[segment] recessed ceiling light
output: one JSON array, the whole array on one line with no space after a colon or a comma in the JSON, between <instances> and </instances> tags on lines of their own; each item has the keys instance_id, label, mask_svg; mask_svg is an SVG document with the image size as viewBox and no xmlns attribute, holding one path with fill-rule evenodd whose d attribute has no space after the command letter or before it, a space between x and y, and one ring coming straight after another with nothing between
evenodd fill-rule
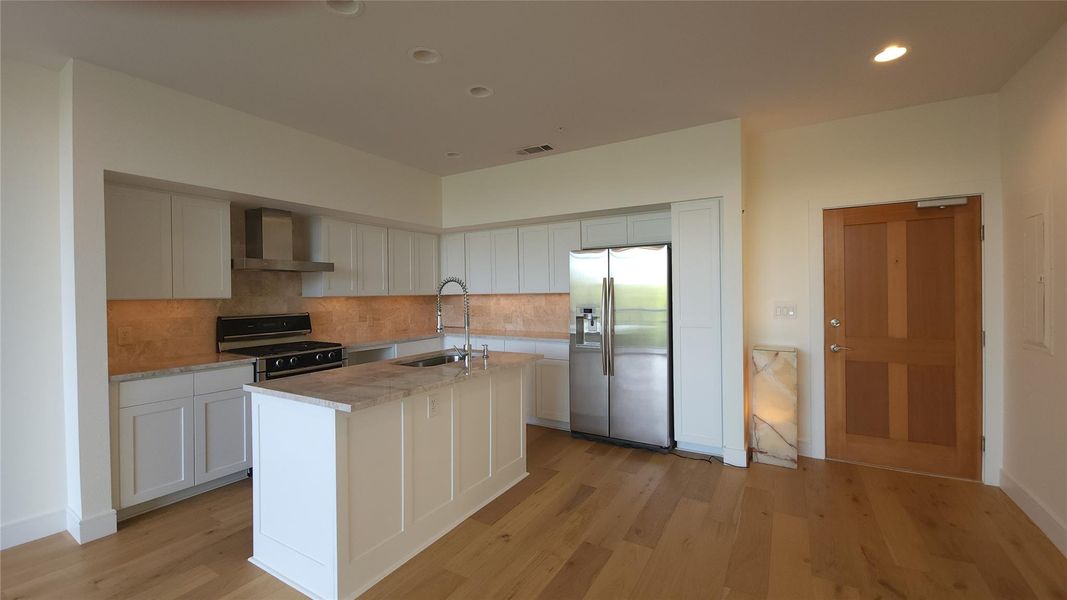
<instances>
[{"instance_id":1,"label":"recessed ceiling light","mask_svg":"<svg viewBox=\"0 0 1067 600\"><path fill-rule=\"evenodd\" d=\"M468 93L472 96L479 98L485 98L493 95L494 91L490 88L486 86L477 85L469 88Z\"/></svg>"},{"instance_id":2,"label":"recessed ceiling light","mask_svg":"<svg viewBox=\"0 0 1067 600\"><path fill-rule=\"evenodd\" d=\"M357 16L363 12L365 5L364 0L325 0L324 3L328 9L336 13L347 16Z\"/></svg>"},{"instance_id":3,"label":"recessed ceiling light","mask_svg":"<svg viewBox=\"0 0 1067 600\"><path fill-rule=\"evenodd\" d=\"M448 158L457 158L461 156L461 153L453 151L449 151L451 152L446 152L445 155Z\"/></svg>"},{"instance_id":4,"label":"recessed ceiling light","mask_svg":"<svg viewBox=\"0 0 1067 600\"><path fill-rule=\"evenodd\" d=\"M422 64L433 64L439 62L442 58L440 53L433 49L421 47L414 47L409 52L409 56L415 61Z\"/></svg>"},{"instance_id":5,"label":"recessed ceiling light","mask_svg":"<svg viewBox=\"0 0 1067 600\"><path fill-rule=\"evenodd\" d=\"M906 54L908 50L906 47L894 45L889 45L874 57L874 61L880 63L889 62L897 59Z\"/></svg>"}]
</instances>

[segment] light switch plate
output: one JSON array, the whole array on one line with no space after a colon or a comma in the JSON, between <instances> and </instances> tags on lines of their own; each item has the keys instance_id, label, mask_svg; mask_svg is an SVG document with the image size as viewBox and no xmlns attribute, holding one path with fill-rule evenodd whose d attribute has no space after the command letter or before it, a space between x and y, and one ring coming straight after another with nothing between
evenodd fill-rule
<instances>
[{"instance_id":1,"label":"light switch plate","mask_svg":"<svg viewBox=\"0 0 1067 600\"><path fill-rule=\"evenodd\" d=\"M774 301L774 319L797 319L797 303L786 301Z\"/></svg>"}]
</instances>

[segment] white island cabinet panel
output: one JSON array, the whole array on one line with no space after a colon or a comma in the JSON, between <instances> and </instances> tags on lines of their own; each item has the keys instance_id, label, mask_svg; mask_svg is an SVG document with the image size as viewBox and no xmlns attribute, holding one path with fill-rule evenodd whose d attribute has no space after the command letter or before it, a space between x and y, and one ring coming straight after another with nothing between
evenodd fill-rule
<instances>
[{"instance_id":1,"label":"white island cabinet panel","mask_svg":"<svg viewBox=\"0 0 1067 600\"><path fill-rule=\"evenodd\" d=\"M410 453L411 457L412 521L419 521L453 500L453 478L452 457L454 417L451 389L432 391L428 396L409 399L411 408L412 428Z\"/></svg>"},{"instance_id":2,"label":"white island cabinet panel","mask_svg":"<svg viewBox=\"0 0 1067 600\"><path fill-rule=\"evenodd\" d=\"M503 372L492 378L491 385L492 409L492 469L494 474L501 472L523 458L525 445L525 420L522 402L514 402L513 397L522 395L522 371L517 369Z\"/></svg>"},{"instance_id":3,"label":"white island cabinet panel","mask_svg":"<svg viewBox=\"0 0 1067 600\"><path fill-rule=\"evenodd\" d=\"M358 415L343 417L345 440L339 440L339 456L360 457L374 457L374 460L353 460L348 464L348 507L341 507L341 512L348 515L350 559L356 560L386 541L402 533L404 526L404 413L406 406L414 398L408 398L395 402L391 402L361 411Z\"/></svg>"},{"instance_id":4,"label":"white island cabinet panel","mask_svg":"<svg viewBox=\"0 0 1067 600\"><path fill-rule=\"evenodd\" d=\"M511 366L447 381L446 386L346 411L329 402L272 395L271 382L250 385L253 405L253 563L307 595L318 598L354 598L526 476L523 405L533 358L511 356ZM363 365L312 376L330 380L350 374L353 381L360 379L360 369L381 367Z\"/></svg>"},{"instance_id":5,"label":"white island cabinet panel","mask_svg":"<svg viewBox=\"0 0 1067 600\"><path fill-rule=\"evenodd\" d=\"M491 404L490 381L485 377L454 386L458 411L459 461L458 467L460 484L458 491L462 494L481 482L485 481L492 475L491 452L492 445L490 411Z\"/></svg>"}]
</instances>

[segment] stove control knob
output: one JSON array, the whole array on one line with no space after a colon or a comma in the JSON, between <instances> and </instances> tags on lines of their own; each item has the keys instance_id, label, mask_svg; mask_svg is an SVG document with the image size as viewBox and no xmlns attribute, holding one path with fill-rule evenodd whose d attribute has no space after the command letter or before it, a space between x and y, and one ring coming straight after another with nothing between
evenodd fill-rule
<instances>
[{"instance_id":1,"label":"stove control knob","mask_svg":"<svg viewBox=\"0 0 1067 600\"><path fill-rule=\"evenodd\" d=\"M322 362L324 358L324 354L322 353L316 353L315 358L316 362Z\"/></svg>"},{"instance_id":2,"label":"stove control knob","mask_svg":"<svg viewBox=\"0 0 1067 600\"><path fill-rule=\"evenodd\" d=\"M274 362L274 366L280 368L284 367L284 360L282 359L276 359Z\"/></svg>"},{"instance_id":3,"label":"stove control knob","mask_svg":"<svg viewBox=\"0 0 1067 600\"><path fill-rule=\"evenodd\" d=\"M338 356L338 352L336 351L331 351L328 353L328 357L331 361L335 361L339 358Z\"/></svg>"},{"instance_id":4,"label":"stove control knob","mask_svg":"<svg viewBox=\"0 0 1067 600\"><path fill-rule=\"evenodd\" d=\"M289 365L296 367L299 361L298 358L294 356L289 359Z\"/></svg>"}]
</instances>

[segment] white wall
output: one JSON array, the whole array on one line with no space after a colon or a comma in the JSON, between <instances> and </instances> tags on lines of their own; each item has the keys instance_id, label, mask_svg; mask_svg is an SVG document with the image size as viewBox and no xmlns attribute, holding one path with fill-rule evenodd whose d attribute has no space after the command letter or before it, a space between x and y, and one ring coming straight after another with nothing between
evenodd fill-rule
<instances>
[{"instance_id":1,"label":"white wall","mask_svg":"<svg viewBox=\"0 0 1067 600\"><path fill-rule=\"evenodd\" d=\"M442 183L443 227L457 227L704 198L721 191L725 182L734 182L740 169L738 162L740 120L735 119L651 136L444 177Z\"/></svg>"},{"instance_id":2,"label":"white wall","mask_svg":"<svg viewBox=\"0 0 1067 600\"><path fill-rule=\"evenodd\" d=\"M1067 555L1067 25L1000 90L1000 105L1004 195L1006 296L1005 451L1001 484L1008 493ZM1023 346L1023 218L1041 210L1041 204L1048 211L1047 236L1051 244L1051 287L1049 313L1052 327L1051 351Z\"/></svg>"},{"instance_id":3,"label":"white wall","mask_svg":"<svg viewBox=\"0 0 1067 600\"><path fill-rule=\"evenodd\" d=\"M987 237L983 249L984 286L984 318L988 336L985 358L985 434L987 438L984 480L997 482L1001 454L1003 297L1002 292L1001 190L996 95L985 95L907 108L791 129L751 135L746 139L745 288L748 344L773 344L793 346L800 350L800 423L801 453L824 456L822 346L822 210L826 208L965 194L982 194ZM794 320L773 319L773 304L775 300L796 302L799 316Z\"/></svg>"},{"instance_id":4,"label":"white wall","mask_svg":"<svg viewBox=\"0 0 1067 600\"><path fill-rule=\"evenodd\" d=\"M744 465L747 457L744 424L744 365L741 236L742 195L741 122L736 119L445 177L441 186L445 227L458 227L610 209L710 198L721 199L722 320L723 402L722 453L728 464Z\"/></svg>"},{"instance_id":5,"label":"white wall","mask_svg":"<svg viewBox=\"0 0 1067 600\"><path fill-rule=\"evenodd\" d=\"M0 320L2 346L0 350L0 408L2 431L0 460L0 546L6 547L62 530L65 526L65 470L61 364L57 353L62 341L60 333L58 160L59 156L59 74L36 66L4 60L0 68L2 105L2 154L0 200L0 287L3 291Z\"/></svg>"}]
</instances>

